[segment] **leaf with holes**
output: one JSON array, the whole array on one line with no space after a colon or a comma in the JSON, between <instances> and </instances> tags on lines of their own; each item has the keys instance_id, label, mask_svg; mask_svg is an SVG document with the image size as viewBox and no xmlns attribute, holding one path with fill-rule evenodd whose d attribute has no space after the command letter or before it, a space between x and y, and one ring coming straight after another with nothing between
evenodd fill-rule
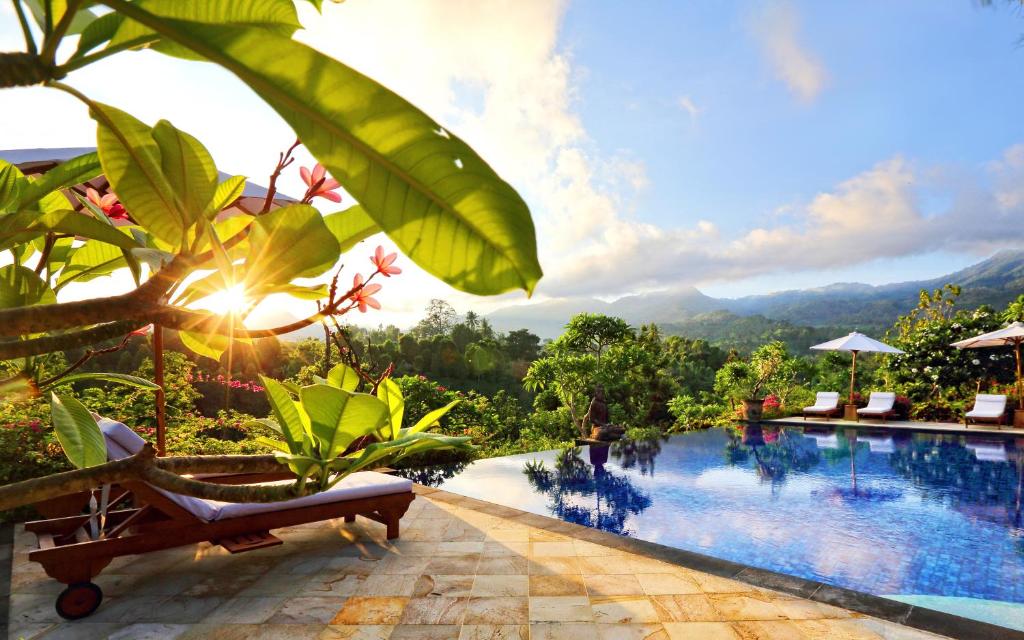
<instances>
[{"instance_id":1,"label":"leaf with holes","mask_svg":"<svg viewBox=\"0 0 1024 640\"><path fill-rule=\"evenodd\" d=\"M375 81L301 43L263 29L217 26L159 18L130 3L115 1L110 6L231 71L256 92L292 126L307 148L359 202L383 231L418 265L456 288L476 294L494 294L517 288L531 292L542 274L537 258L535 230L528 208L520 196L463 141L450 134L417 108Z\"/></svg>"}]
</instances>

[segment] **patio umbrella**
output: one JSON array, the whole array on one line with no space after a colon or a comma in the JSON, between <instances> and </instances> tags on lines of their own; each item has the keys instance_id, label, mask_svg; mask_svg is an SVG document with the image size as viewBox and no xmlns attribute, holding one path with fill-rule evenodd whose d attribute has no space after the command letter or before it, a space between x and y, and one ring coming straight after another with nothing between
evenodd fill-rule
<instances>
[{"instance_id":1,"label":"patio umbrella","mask_svg":"<svg viewBox=\"0 0 1024 640\"><path fill-rule=\"evenodd\" d=\"M1015 322L1004 328L957 342L951 344L958 349L1014 346L1016 361L1016 385L1018 401L1018 409L1024 410L1024 376L1022 372L1021 345L1024 340L1024 323Z\"/></svg>"},{"instance_id":2,"label":"patio umbrella","mask_svg":"<svg viewBox=\"0 0 1024 640\"><path fill-rule=\"evenodd\" d=\"M898 353L905 353L901 350L871 338L861 333L854 331L844 337L810 347L815 350L832 351L844 351L852 353L852 363L848 404L853 402L857 356L858 352Z\"/></svg>"}]
</instances>

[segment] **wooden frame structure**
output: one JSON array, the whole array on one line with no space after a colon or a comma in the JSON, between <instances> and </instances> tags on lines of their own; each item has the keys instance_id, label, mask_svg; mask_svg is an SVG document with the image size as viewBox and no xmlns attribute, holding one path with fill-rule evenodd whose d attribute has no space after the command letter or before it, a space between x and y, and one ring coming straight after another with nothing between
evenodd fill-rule
<instances>
[{"instance_id":1,"label":"wooden frame structure","mask_svg":"<svg viewBox=\"0 0 1024 640\"><path fill-rule=\"evenodd\" d=\"M168 549L203 542L221 545L233 554L281 544L282 540L269 533L274 529L343 517L347 523L361 515L385 525L388 540L400 536L399 521L415 498L411 490L388 494L289 508L205 522L146 483L128 483L115 489L100 535L95 538L89 535L90 521L98 516L86 514L28 522L24 528L37 536L38 548L29 552L29 560L41 564L47 575L68 586L57 598L56 609L65 619L78 619L92 614L102 601L102 591L92 581L114 558ZM253 481L254 477L234 475L207 479L233 484Z\"/></svg>"},{"instance_id":2,"label":"wooden frame structure","mask_svg":"<svg viewBox=\"0 0 1024 640\"><path fill-rule=\"evenodd\" d=\"M839 415L841 412L840 406L837 406L831 409L815 411L809 411L805 408L802 412L802 417L805 422L808 416L815 417L824 417L827 422L830 417Z\"/></svg>"}]
</instances>

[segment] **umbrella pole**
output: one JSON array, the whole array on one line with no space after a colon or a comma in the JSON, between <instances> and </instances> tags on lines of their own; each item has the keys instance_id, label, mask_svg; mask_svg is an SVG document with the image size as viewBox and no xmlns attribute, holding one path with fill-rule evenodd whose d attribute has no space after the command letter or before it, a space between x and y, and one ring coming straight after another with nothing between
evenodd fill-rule
<instances>
[{"instance_id":1,"label":"umbrella pole","mask_svg":"<svg viewBox=\"0 0 1024 640\"><path fill-rule=\"evenodd\" d=\"M166 429L165 418L164 366L163 353L163 328L159 325L154 325L153 341L154 349L154 381L160 387L155 394L155 403L157 423L157 452L159 456L164 456L166 452L165 433Z\"/></svg>"},{"instance_id":2,"label":"umbrella pole","mask_svg":"<svg viewBox=\"0 0 1024 640\"><path fill-rule=\"evenodd\" d=\"M854 393L856 369L857 357L858 351L855 350L851 352L852 354L852 363L850 383L848 399L848 404L854 404Z\"/></svg>"},{"instance_id":3,"label":"umbrella pole","mask_svg":"<svg viewBox=\"0 0 1024 640\"><path fill-rule=\"evenodd\" d=\"M1015 339L1015 346L1016 370L1016 385L1018 401L1018 409L1024 410L1024 393L1022 393L1022 389L1024 389L1024 376L1022 376L1021 343L1021 339Z\"/></svg>"}]
</instances>

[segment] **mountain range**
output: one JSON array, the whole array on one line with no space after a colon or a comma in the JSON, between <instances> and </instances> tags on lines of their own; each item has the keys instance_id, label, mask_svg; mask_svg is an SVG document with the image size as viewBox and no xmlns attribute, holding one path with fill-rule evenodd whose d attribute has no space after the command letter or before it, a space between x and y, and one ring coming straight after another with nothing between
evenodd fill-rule
<instances>
[{"instance_id":1,"label":"mountain range","mask_svg":"<svg viewBox=\"0 0 1024 640\"><path fill-rule=\"evenodd\" d=\"M571 315L582 312L593 312L621 317L634 326L652 322L659 324L666 332L713 339L720 333L736 333L738 327L748 327L762 317L767 330L773 325L783 328L855 329L879 332L890 326L897 317L917 305L921 289L932 290L949 283L960 285L963 290L958 304L969 308L983 304L1003 306L1024 292L1024 250L1006 250L968 268L933 279L878 285L855 283L837 283L822 287L735 298L713 298L692 287L628 296L609 302L587 297L573 297L501 308L486 316L496 330L503 331L527 328L543 338L558 337Z\"/></svg>"}]
</instances>

